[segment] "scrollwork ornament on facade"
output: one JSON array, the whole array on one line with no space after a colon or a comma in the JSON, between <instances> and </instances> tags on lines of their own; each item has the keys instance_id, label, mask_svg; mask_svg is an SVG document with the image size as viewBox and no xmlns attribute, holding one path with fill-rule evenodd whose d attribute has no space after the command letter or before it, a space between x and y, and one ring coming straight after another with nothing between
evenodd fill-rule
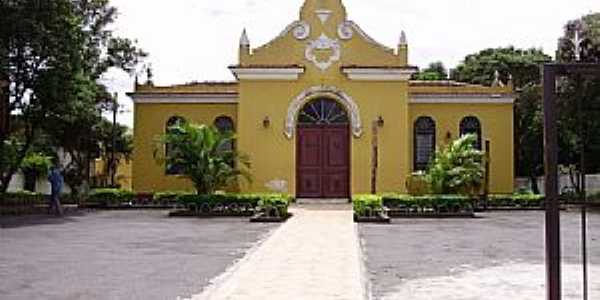
<instances>
[{"instance_id":1,"label":"scrollwork ornament on facade","mask_svg":"<svg viewBox=\"0 0 600 300\"><path fill-rule=\"evenodd\" d=\"M352 38L354 33L354 31L350 22L345 21L345 22L340 23L338 26L338 35L340 39L344 40L348 40Z\"/></svg>"},{"instance_id":2,"label":"scrollwork ornament on facade","mask_svg":"<svg viewBox=\"0 0 600 300\"><path fill-rule=\"evenodd\" d=\"M304 22L299 22L293 29L292 31L295 38L299 40L303 40L307 39L310 35L310 26L308 23Z\"/></svg>"}]
</instances>

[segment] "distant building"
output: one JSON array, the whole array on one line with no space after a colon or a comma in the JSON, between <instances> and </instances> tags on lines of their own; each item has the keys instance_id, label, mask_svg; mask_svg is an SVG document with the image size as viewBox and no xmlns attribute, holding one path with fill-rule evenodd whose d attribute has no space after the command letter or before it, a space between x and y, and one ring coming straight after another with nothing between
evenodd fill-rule
<instances>
[{"instance_id":1,"label":"distant building","mask_svg":"<svg viewBox=\"0 0 600 300\"><path fill-rule=\"evenodd\" d=\"M191 182L155 162L153 155L155 138L166 131L167 125L180 120L215 125L222 128L233 128L239 137L235 147L250 157L252 164L253 184L242 184L241 190L251 192L266 191L273 180L286 181L291 193L303 198L345 198L353 194L370 192L371 186L374 133L378 144L377 192L405 191L406 176L426 167L436 148L466 133L478 134L480 148L489 139L491 147L491 193L511 193L513 189L513 97L511 85L505 86L498 81L491 87L448 81L412 81L410 76L418 70L408 63L409 45L405 34L401 33L397 48L391 48L377 42L366 34L356 23L348 20L341 0L306 0L301 10L299 20L293 22L271 41L253 49L245 30L240 40L238 64L228 67L238 80L224 83L207 82L161 87L150 84L137 86L131 96L135 104L135 149L133 164L133 190L140 192L193 189Z\"/></svg>"}]
</instances>

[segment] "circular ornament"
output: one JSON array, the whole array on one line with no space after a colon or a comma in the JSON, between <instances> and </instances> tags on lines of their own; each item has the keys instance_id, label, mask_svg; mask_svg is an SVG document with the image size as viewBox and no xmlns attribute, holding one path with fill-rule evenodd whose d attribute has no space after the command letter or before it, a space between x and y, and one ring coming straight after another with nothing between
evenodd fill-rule
<instances>
[{"instance_id":1,"label":"circular ornament","mask_svg":"<svg viewBox=\"0 0 600 300\"><path fill-rule=\"evenodd\" d=\"M307 23L302 21L297 24L296 25L293 29L293 34L295 38L299 40L303 40L308 38L310 34L310 25Z\"/></svg>"},{"instance_id":2,"label":"circular ornament","mask_svg":"<svg viewBox=\"0 0 600 300\"><path fill-rule=\"evenodd\" d=\"M338 35L340 39L344 40L348 40L352 38L354 33L354 31L350 22L345 21L345 22L340 23L338 26Z\"/></svg>"}]
</instances>

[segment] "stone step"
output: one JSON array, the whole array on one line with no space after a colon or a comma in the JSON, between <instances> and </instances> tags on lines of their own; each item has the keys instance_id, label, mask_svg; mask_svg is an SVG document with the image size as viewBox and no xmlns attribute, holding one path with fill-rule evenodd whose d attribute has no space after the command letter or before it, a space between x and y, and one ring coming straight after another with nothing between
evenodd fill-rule
<instances>
[{"instance_id":1,"label":"stone step","mask_svg":"<svg viewBox=\"0 0 600 300\"><path fill-rule=\"evenodd\" d=\"M299 198L297 199L296 200L296 204L303 205L310 205L337 204L349 204L350 200L347 198Z\"/></svg>"}]
</instances>

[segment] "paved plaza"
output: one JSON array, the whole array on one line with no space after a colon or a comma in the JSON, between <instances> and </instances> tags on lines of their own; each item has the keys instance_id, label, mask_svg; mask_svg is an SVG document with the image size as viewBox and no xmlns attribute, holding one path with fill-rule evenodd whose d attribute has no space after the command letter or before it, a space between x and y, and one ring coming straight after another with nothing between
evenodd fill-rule
<instances>
[{"instance_id":1,"label":"paved plaza","mask_svg":"<svg viewBox=\"0 0 600 300\"><path fill-rule=\"evenodd\" d=\"M196 300L247 299L409 299L413 300L428 299L542 299L544 294L544 212L503 212L482 214L476 219L394 219L391 225L353 224L350 206L297 206L292 209L294 216L284 224L252 224L245 218L212 219L168 218L165 211L109 211L84 213L65 218L39 217L0 217L0 293L2 299L192 299ZM581 299L581 286L579 256L579 213L562 212L565 299ZM600 287L595 279L600 277L600 214L590 214L589 236L591 299L600 298Z\"/></svg>"},{"instance_id":2,"label":"paved plaza","mask_svg":"<svg viewBox=\"0 0 600 300\"><path fill-rule=\"evenodd\" d=\"M544 262L544 211L527 212L497 212L480 214L480 219L395 219L391 225L384 226L369 224L360 224L360 234L366 257L374 299L442 299L446 300L463 299L508 299L519 300L544 298L545 271ZM580 215L575 212L563 212L561 219L562 224L564 299L581 299L580 230ZM600 299L600 214L590 214L589 219L589 242L591 299Z\"/></svg>"},{"instance_id":3,"label":"paved plaza","mask_svg":"<svg viewBox=\"0 0 600 300\"><path fill-rule=\"evenodd\" d=\"M30 217L0 217L0 300L69 300L82 299L118 300L123 299L158 300L175 299L179 296L188 298L208 284L210 280L222 273L236 260L244 256L245 252L278 225L249 223L246 218L217 219L167 218L168 211L101 211L60 218L34 216Z\"/></svg>"}]
</instances>

